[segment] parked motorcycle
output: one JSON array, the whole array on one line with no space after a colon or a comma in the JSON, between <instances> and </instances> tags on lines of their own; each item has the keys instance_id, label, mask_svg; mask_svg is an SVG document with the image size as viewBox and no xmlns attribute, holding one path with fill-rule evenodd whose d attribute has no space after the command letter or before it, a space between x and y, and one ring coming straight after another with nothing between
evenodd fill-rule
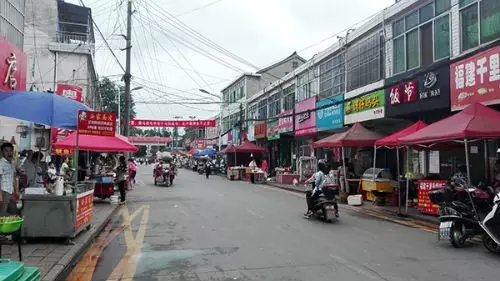
<instances>
[{"instance_id":1,"label":"parked motorcycle","mask_svg":"<svg viewBox=\"0 0 500 281\"><path fill-rule=\"evenodd\" d=\"M481 184L476 187L466 187L468 184L462 183L459 185L448 185L441 189L435 190L430 192L429 197L432 203L439 205L440 223L438 240L444 240L449 239L452 245L457 248L462 248L467 240L483 233L480 223L481 219L491 210L492 202L492 194L488 188Z\"/></svg>"},{"instance_id":2,"label":"parked motorcycle","mask_svg":"<svg viewBox=\"0 0 500 281\"><path fill-rule=\"evenodd\" d=\"M491 252L496 253L500 253L500 192L499 190L494 199L494 205L492 209L486 216L480 224L481 228L483 229L485 233L483 237L483 246Z\"/></svg>"},{"instance_id":3,"label":"parked motorcycle","mask_svg":"<svg viewBox=\"0 0 500 281\"><path fill-rule=\"evenodd\" d=\"M315 203L313 207L313 216L318 219L328 222L330 222L338 218L338 206L336 197L335 197L338 193L338 189L331 188L325 187L322 193Z\"/></svg>"}]
</instances>

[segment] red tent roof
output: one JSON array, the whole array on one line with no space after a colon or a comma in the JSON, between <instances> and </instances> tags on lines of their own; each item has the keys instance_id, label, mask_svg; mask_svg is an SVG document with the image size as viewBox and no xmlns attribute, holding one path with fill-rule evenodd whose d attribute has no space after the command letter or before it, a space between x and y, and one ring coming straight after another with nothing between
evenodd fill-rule
<instances>
[{"instance_id":1,"label":"red tent roof","mask_svg":"<svg viewBox=\"0 0 500 281\"><path fill-rule=\"evenodd\" d=\"M240 145L236 146L226 150L226 153L267 153L267 149L260 147L256 145L251 142L247 141L246 141Z\"/></svg>"},{"instance_id":2,"label":"red tent roof","mask_svg":"<svg viewBox=\"0 0 500 281\"><path fill-rule=\"evenodd\" d=\"M219 154L226 154L229 149L233 149L234 147L234 145L233 144L229 144L228 146L217 153L217 154L221 155Z\"/></svg>"},{"instance_id":3,"label":"red tent roof","mask_svg":"<svg viewBox=\"0 0 500 281\"><path fill-rule=\"evenodd\" d=\"M334 147L362 147L373 146L376 140L380 139L383 136L365 128L359 123L355 123L350 129L345 132L336 134L315 142L313 143L313 147L317 148Z\"/></svg>"},{"instance_id":4,"label":"red tent roof","mask_svg":"<svg viewBox=\"0 0 500 281\"><path fill-rule=\"evenodd\" d=\"M380 146L395 147L401 145L400 138L407 136L416 132L426 127L428 125L420 120L412 125L393 134L385 137L376 141L375 144L376 146Z\"/></svg>"},{"instance_id":5,"label":"red tent roof","mask_svg":"<svg viewBox=\"0 0 500 281\"><path fill-rule=\"evenodd\" d=\"M400 139L401 143L409 145L416 144L431 144L456 140L461 139L483 139L500 137L500 112L478 103L470 105L462 111L454 115L434 123L414 133Z\"/></svg>"},{"instance_id":6,"label":"red tent roof","mask_svg":"<svg viewBox=\"0 0 500 281\"><path fill-rule=\"evenodd\" d=\"M128 141L126 137L117 134L114 136L103 136L83 135L79 135L79 149L82 150L98 152L135 152L139 148L133 145ZM73 132L68 136L64 139L54 144L55 148L63 148L76 149L76 132Z\"/></svg>"}]
</instances>

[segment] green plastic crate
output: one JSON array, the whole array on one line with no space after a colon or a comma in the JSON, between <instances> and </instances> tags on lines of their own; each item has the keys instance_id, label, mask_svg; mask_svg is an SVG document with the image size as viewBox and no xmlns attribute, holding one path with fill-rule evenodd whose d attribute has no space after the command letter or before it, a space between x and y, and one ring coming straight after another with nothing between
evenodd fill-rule
<instances>
[{"instance_id":1,"label":"green plastic crate","mask_svg":"<svg viewBox=\"0 0 500 281\"><path fill-rule=\"evenodd\" d=\"M24 271L23 275L16 281L36 281L40 280L40 273L37 267L26 267L25 266Z\"/></svg>"},{"instance_id":2,"label":"green plastic crate","mask_svg":"<svg viewBox=\"0 0 500 281\"><path fill-rule=\"evenodd\" d=\"M24 265L22 262L12 261L9 259L0 259L0 281L15 281L20 278L23 274L24 270Z\"/></svg>"}]
</instances>

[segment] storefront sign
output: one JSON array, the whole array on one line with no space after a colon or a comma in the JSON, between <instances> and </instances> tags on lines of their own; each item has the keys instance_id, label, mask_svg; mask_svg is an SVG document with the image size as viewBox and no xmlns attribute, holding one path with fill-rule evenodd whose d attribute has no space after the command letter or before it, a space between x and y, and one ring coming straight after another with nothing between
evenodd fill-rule
<instances>
[{"instance_id":1,"label":"storefront sign","mask_svg":"<svg viewBox=\"0 0 500 281\"><path fill-rule=\"evenodd\" d=\"M269 121L267 124L267 139L270 140L276 140L280 138L280 133L278 129L278 125L279 125L277 120L272 120L274 121Z\"/></svg>"},{"instance_id":2,"label":"storefront sign","mask_svg":"<svg viewBox=\"0 0 500 281\"><path fill-rule=\"evenodd\" d=\"M91 135L106 136L114 136L116 128L116 114L114 113L105 112L83 111L78 111L78 121L77 128L79 134Z\"/></svg>"},{"instance_id":3,"label":"storefront sign","mask_svg":"<svg viewBox=\"0 0 500 281\"><path fill-rule=\"evenodd\" d=\"M282 111L278 116L280 117L278 121L278 129L280 133L284 133L293 131L293 110Z\"/></svg>"},{"instance_id":4,"label":"storefront sign","mask_svg":"<svg viewBox=\"0 0 500 281\"><path fill-rule=\"evenodd\" d=\"M263 121L255 124L254 133L254 137L255 139L259 139L266 138L267 130L267 125L265 121Z\"/></svg>"},{"instance_id":5,"label":"storefront sign","mask_svg":"<svg viewBox=\"0 0 500 281\"><path fill-rule=\"evenodd\" d=\"M216 127L216 120L148 120L130 119L130 127L176 127L195 128Z\"/></svg>"},{"instance_id":6,"label":"storefront sign","mask_svg":"<svg viewBox=\"0 0 500 281\"><path fill-rule=\"evenodd\" d=\"M316 103L316 131L322 131L339 128L343 127L344 107L344 99L343 95L339 95L334 97L323 100Z\"/></svg>"},{"instance_id":7,"label":"storefront sign","mask_svg":"<svg viewBox=\"0 0 500 281\"><path fill-rule=\"evenodd\" d=\"M314 111L310 111L315 109L316 103L316 97L313 97L295 104L295 136L305 136L315 134L316 130L316 115Z\"/></svg>"},{"instance_id":8,"label":"storefront sign","mask_svg":"<svg viewBox=\"0 0 500 281\"><path fill-rule=\"evenodd\" d=\"M86 224L91 222L93 214L93 191L89 191L87 192L81 193L77 195L77 199L75 228L78 230L79 229Z\"/></svg>"},{"instance_id":9,"label":"storefront sign","mask_svg":"<svg viewBox=\"0 0 500 281\"><path fill-rule=\"evenodd\" d=\"M461 110L471 103L479 102L485 105L500 104L500 45L458 62L451 65L450 69L451 99L451 111Z\"/></svg>"},{"instance_id":10,"label":"storefront sign","mask_svg":"<svg viewBox=\"0 0 500 281\"><path fill-rule=\"evenodd\" d=\"M0 35L0 91L25 90L26 88L27 55L13 45L4 37Z\"/></svg>"},{"instance_id":11,"label":"storefront sign","mask_svg":"<svg viewBox=\"0 0 500 281\"><path fill-rule=\"evenodd\" d=\"M384 90L380 90L375 92L359 97L344 103L344 123L347 124L382 118L385 116L384 103L385 105L384 94Z\"/></svg>"},{"instance_id":12,"label":"storefront sign","mask_svg":"<svg viewBox=\"0 0 500 281\"><path fill-rule=\"evenodd\" d=\"M394 117L407 115L415 113L447 108L449 105L449 68L447 64L442 67L423 72L424 74L417 76L413 79L406 81L401 81L401 77L405 77L407 75L393 77L386 80L386 84L393 85L386 88L385 100L386 104L385 112L385 116L390 117Z\"/></svg>"},{"instance_id":13,"label":"storefront sign","mask_svg":"<svg viewBox=\"0 0 500 281\"><path fill-rule=\"evenodd\" d=\"M83 101L82 96L82 88L78 86L74 85L60 84L58 84L56 90L56 94L65 97L81 102Z\"/></svg>"},{"instance_id":14,"label":"storefront sign","mask_svg":"<svg viewBox=\"0 0 500 281\"><path fill-rule=\"evenodd\" d=\"M439 206L434 204L430 201L429 194L430 191L440 188L447 184L447 181L443 180L420 180L418 184L418 198L417 209L422 212L428 214L434 215L438 215L439 211Z\"/></svg>"}]
</instances>

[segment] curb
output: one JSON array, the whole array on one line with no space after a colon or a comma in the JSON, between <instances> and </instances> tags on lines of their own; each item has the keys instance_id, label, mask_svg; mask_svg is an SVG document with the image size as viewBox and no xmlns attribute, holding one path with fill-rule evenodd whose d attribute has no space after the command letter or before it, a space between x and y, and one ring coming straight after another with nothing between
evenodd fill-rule
<instances>
[{"instance_id":1,"label":"curb","mask_svg":"<svg viewBox=\"0 0 500 281\"><path fill-rule=\"evenodd\" d=\"M439 225L437 224L440 224L430 218L421 217L409 214L405 217L408 218L413 219L419 221L427 223ZM303 194L305 192L294 188L290 188L270 183L267 185L277 188L289 191ZM396 212L384 210L381 210L381 214L394 217L401 219L402 218L398 217ZM348 208L341 204L339 204L339 207L342 208L349 210L353 210L350 208ZM363 208L362 207L358 207L356 206L357 211L359 212L363 212ZM370 215L368 212L365 214ZM391 220L386 220L389 221L393 221Z\"/></svg>"},{"instance_id":2,"label":"curb","mask_svg":"<svg viewBox=\"0 0 500 281\"><path fill-rule=\"evenodd\" d=\"M90 246L94 241L96 237L100 234L112 217L118 209L119 205L112 205L113 207L105 217L105 218L96 224L92 226L90 230L86 233L82 233L79 235L89 235L81 244L74 245L74 247L65 254L58 263L55 264L43 278L42 281L63 281L67 275L80 260L85 252Z\"/></svg>"}]
</instances>

